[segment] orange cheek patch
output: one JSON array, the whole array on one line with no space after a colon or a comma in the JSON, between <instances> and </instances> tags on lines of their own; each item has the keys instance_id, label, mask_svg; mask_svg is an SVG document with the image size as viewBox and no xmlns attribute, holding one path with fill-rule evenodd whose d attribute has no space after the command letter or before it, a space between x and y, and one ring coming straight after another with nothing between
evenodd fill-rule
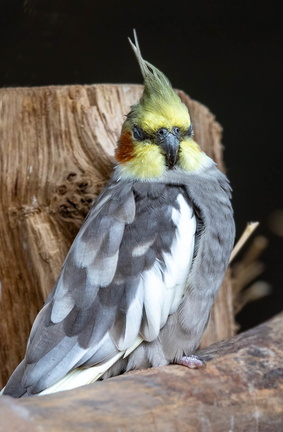
<instances>
[{"instance_id":1,"label":"orange cheek patch","mask_svg":"<svg viewBox=\"0 0 283 432\"><path fill-rule=\"evenodd\" d=\"M134 158L134 146L132 140L132 136L130 131L125 131L121 136L119 141L119 145L116 154L116 158L119 163L125 163L129 161Z\"/></svg>"}]
</instances>

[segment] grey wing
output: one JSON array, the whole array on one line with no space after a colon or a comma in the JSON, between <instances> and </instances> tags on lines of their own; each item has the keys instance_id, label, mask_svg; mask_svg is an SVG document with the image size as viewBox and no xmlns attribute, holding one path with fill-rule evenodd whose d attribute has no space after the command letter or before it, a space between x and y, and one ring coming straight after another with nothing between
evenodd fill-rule
<instances>
[{"instance_id":1,"label":"grey wing","mask_svg":"<svg viewBox=\"0 0 283 432\"><path fill-rule=\"evenodd\" d=\"M170 316L159 337L166 357L172 361L178 360L184 355L192 354L198 346L208 321L211 308L223 280L233 246L235 235L235 228L231 203L231 190L226 176L219 171L213 164L208 172L203 175L190 175L189 180L179 178L186 186L187 193L193 203L198 220L196 244L193 263L187 282L187 290L176 314Z\"/></svg>"},{"instance_id":2,"label":"grey wing","mask_svg":"<svg viewBox=\"0 0 283 432\"><path fill-rule=\"evenodd\" d=\"M110 285L116 272L120 246L124 233L125 225L133 222L135 215L135 203L131 185L126 185L122 188L114 184L110 185L102 194L90 212L75 240L64 263L61 273L55 286L45 305L36 318L29 339L25 360L25 369L22 380L22 386L27 388L29 393L36 393L51 385L73 368L83 364L96 354L96 361L101 362L116 353L117 349L108 332L113 323L119 302L123 291L122 287Z\"/></svg>"},{"instance_id":3,"label":"grey wing","mask_svg":"<svg viewBox=\"0 0 283 432\"><path fill-rule=\"evenodd\" d=\"M166 290L162 282L154 291L145 289L149 281L161 281L166 264L164 258L169 252L175 236L176 227L172 218L172 209L180 210L177 198L180 194L180 188L168 188L164 185L125 184L121 185L113 183L106 189L90 212L70 250L56 285L46 304L37 317L32 329L24 362L20 368L24 370L20 385L30 394L37 393L61 379L67 372L76 367L98 364L111 358L118 352L131 346L140 332L147 341L155 340L167 318L174 300L171 289ZM152 280L150 271L153 267L158 276Z\"/></svg>"}]
</instances>

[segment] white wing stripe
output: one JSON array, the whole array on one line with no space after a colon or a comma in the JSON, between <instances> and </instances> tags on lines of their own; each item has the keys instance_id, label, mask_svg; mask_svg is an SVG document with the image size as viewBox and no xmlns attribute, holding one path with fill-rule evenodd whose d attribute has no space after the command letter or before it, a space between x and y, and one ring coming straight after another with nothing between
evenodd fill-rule
<instances>
[{"instance_id":1,"label":"white wing stripe","mask_svg":"<svg viewBox=\"0 0 283 432\"><path fill-rule=\"evenodd\" d=\"M144 337L148 340L152 340L158 336L160 330L165 324L169 315L176 312L185 291L187 279L192 262L195 244L196 220L192 208L185 199L181 193L177 199L181 210L172 209L172 219L176 226L176 237L172 245L170 253L164 253L163 257L165 264L165 271L162 271L158 260L154 265L152 269L144 273L142 282L145 295L144 303L148 324L148 329L144 333Z\"/></svg>"}]
</instances>

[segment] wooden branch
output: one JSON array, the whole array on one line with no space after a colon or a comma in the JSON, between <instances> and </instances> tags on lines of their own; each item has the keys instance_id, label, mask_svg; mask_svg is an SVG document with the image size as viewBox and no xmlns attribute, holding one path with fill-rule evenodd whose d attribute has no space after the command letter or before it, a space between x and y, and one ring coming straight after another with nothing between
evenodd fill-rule
<instances>
[{"instance_id":1,"label":"wooden branch","mask_svg":"<svg viewBox=\"0 0 283 432\"><path fill-rule=\"evenodd\" d=\"M125 115L141 96L142 86L132 85L93 85L89 86L76 86L6 89L0 89L0 279L1 284L0 321L0 388L4 385L8 377L23 357L31 324L58 276L65 256L92 202L101 190L111 173L114 151ZM221 128L207 108L192 100L180 90L179 95L189 107L195 130L195 138L204 150L222 167ZM204 340L206 344L231 337L234 332L231 283L227 276L212 314Z\"/></svg>"},{"instance_id":2,"label":"wooden branch","mask_svg":"<svg viewBox=\"0 0 283 432\"><path fill-rule=\"evenodd\" d=\"M176 365L130 373L126 375L89 385L78 389L46 396L25 398L18 400L7 397L0 398L1 425L0 431L14 431L21 430L55 432L64 431L75 432L91 430L104 431L148 431L178 431L195 432L199 431L220 432L256 432L282 431L283 421L283 313L270 321L259 326L228 341L216 344L199 352L207 362L207 369L193 370Z\"/></svg>"},{"instance_id":3,"label":"wooden branch","mask_svg":"<svg viewBox=\"0 0 283 432\"><path fill-rule=\"evenodd\" d=\"M246 227L242 235L236 244L231 254L230 260L230 264L231 263L240 251L250 237L259 225L259 222L249 222Z\"/></svg>"}]
</instances>

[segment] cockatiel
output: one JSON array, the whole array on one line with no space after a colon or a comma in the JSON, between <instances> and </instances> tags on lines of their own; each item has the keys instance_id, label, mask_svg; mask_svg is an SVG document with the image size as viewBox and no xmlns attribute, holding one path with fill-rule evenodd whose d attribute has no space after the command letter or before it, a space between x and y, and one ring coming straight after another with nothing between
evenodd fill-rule
<instances>
[{"instance_id":1,"label":"cockatiel","mask_svg":"<svg viewBox=\"0 0 283 432\"><path fill-rule=\"evenodd\" d=\"M111 180L95 202L70 249L55 287L34 322L28 342L25 358L10 378L3 393L16 397L40 394L71 388L132 370L178 363L191 367L201 367L204 362L193 354L199 344L208 320L211 308L226 271L234 240L234 225L229 183L225 175L218 170L215 163L199 147L193 139L192 125L188 111L163 73L142 58L136 35L134 44L130 41L139 63L144 80L144 91L139 103L133 106L123 125L116 153L117 162Z\"/></svg>"}]
</instances>

